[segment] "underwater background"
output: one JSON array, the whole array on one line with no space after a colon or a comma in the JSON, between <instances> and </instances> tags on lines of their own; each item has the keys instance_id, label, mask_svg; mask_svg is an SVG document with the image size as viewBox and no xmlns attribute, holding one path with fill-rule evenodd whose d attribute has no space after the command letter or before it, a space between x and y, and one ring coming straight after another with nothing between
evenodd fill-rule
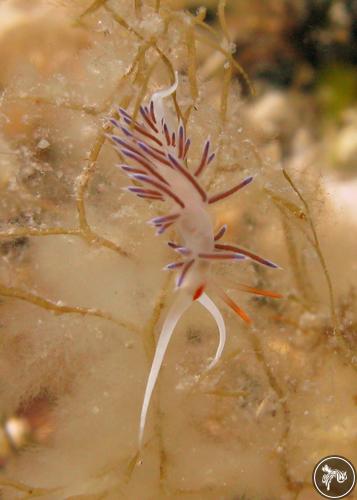
<instances>
[{"instance_id":1,"label":"underwater background","mask_svg":"<svg viewBox=\"0 0 357 500\"><path fill-rule=\"evenodd\" d=\"M342 455L357 465L357 316L356 297L357 259L357 2L353 0L171 0L1 0L0 5L0 479L1 499L96 500L102 499L257 500L311 500L321 498L312 486L311 473L319 459L332 454ZM204 143L209 136L216 156L202 177L202 185L211 192L226 191L251 174L255 182L210 209L215 228L228 225L225 240L253 250L279 264L277 271L253 263L215 264L212 277L251 316L250 326L223 303L218 303L227 327L227 342L221 360L212 371L205 371L215 352L218 335L215 323L200 304L194 303L175 329L150 407L142 453L137 450L138 425L145 386L160 329L175 295L174 276L161 269L174 258L164 235L158 238L146 220L166 213L160 202L136 198L123 190L129 180L116 166L118 158L106 135L110 130L107 117L117 117L118 105L135 116L155 91L171 85L178 71L178 92L166 101L169 114L180 117L191 140L187 166L193 169L199 163ZM282 294L279 300L243 293L237 286L240 282Z\"/></svg>"}]
</instances>

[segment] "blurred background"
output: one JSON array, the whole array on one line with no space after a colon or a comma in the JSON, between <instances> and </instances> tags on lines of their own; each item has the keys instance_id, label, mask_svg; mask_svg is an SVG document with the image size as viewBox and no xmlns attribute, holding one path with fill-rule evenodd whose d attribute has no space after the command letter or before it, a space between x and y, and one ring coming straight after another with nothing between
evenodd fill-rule
<instances>
[{"instance_id":1,"label":"blurred background","mask_svg":"<svg viewBox=\"0 0 357 500\"><path fill-rule=\"evenodd\" d=\"M357 7L357 0L250 0L226 0L225 7L227 28L235 45L235 56L254 83L259 104L254 105L259 119L267 121L272 117L277 127L273 132L277 138L282 137L294 120L301 120L315 137L328 139L325 143L327 150L325 168L338 173L340 177L353 179L357 172ZM195 13L202 4L207 8L206 22L214 26L218 25L218 2L214 0L205 2L179 0L176 4ZM279 122L285 126L279 128ZM295 109L297 115L291 113Z\"/></svg>"},{"instance_id":2,"label":"blurred background","mask_svg":"<svg viewBox=\"0 0 357 500\"><path fill-rule=\"evenodd\" d=\"M299 278L304 275L300 296L326 288L309 242L300 242L294 227L306 222L299 198L276 180L284 166L297 178L301 190L311 204L338 296L338 312L356 369L357 316L353 314L353 274L357 212L357 0L162 0L160 14L153 10L158 1L142 2L149 13L147 23L134 13L134 1L0 0L0 170L1 280L4 284L0 298L4 325L3 349L0 378L7 381L0 396L0 467L21 479L34 476L32 446L44 451L56 439L55 445L61 452L65 480L73 448L83 451L84 462L102 446L105 460L114 433L121 453L125 439L116 436L117 418L123 403L112 404L123 372L106 374L106 360L119 370L115 351L122 349L130 374L137 365L136 394L141 402L141 385L148 366L140 359L132 361L127 350L136 355L142 346L109 344L96 360L97 349L111 333L103 325L95 325L93 345L88 347L89 324L62 321L61 306L71 304L96 308L98 299L114 315L131 309L118 304L113 276L125 272L116 261L108 265L108 286L103 278L106 268L100 258L109 249L119 253L118 246L132 241L140 254L144 242L153 245L153 261L145 264L153 273L157 267L157 240L143 231L138 221L147 219L147 207L139 205L121 212L120 183L125 181L113 170L114 154L104 146L98 171L89 181L85 169L93 150L103 148L97 136L113 103L128 103L145 88L145 73L153 55L138 63L138 72L126 81L123 77L140 44L144 45L145 37L156 36L160 46L180 74L180 104L190 114L198 134L197 144L219 123L221 90L227 69L233 73L228 118L221 145L226 165L221 181L235 175L237 163L255 174L252 148L243 149L246 137L256 145L264 161L261 177L268 191L280 194L269 201L252 197L250 214L244 218L233 206L232 227L246 226L249 245L255 230L260 245L265 230L268 250L275 246L283 255L285 242L278 216L269 217L274 202L290 216L282 221L291 224L286 253L296 257L296 267L288 261L282 290L299 290ZM301 435L311 446L310 463L340 443L352 448L355 437L355 374L335 360L335 347L325 303L309 310L291 300L283 312L289 318L282 327L276 314L262 340L269 355L267 367L276 369L276 380L286 380L282 395L259 382L257 399L250 384L241 410L235 398L231 407L215 406L214 419L199 417L198 422L212 441L212 457L225 457L227 446L240 440L231 438L225 418L246 417L245 407L266 418L276 415L274 392L280 401L292 400L292 410L277 407L283 421L289 410L296 419L290 444L269 448L261 469L266 472L271 452L283 457L285 449L290 470L287 485L298 483L306 475L310 493L310 465L301 473L306 454L304 446L297 455ZM95 368L103 363L103 388L95 371L91 372L99 395L112 394L105 413L90 392L66 398L80 374L85 388L88 358ZM338 396L349 397L349 406L327 399L342 412L336 416L320 396L322 386L330 399L324 359L336 364L340 379L333 386ZM40 313L29 309L33 316L22 326L22 301L36 303L23 289L49 298ZM198 99L190 94L190 66L186 52L192 44L197 52ZM110 5L143 35L139 41L115 23ZM255 377L233 371L245 364L232 358L232 373L222 370L231 384ZM57 269L74 259L67 247L81 242L73 251L77 273L71 283L72 269L56 274ZM316 391L306 400L305 371L320 366L311 376ZM38 484L47 482L46 460L37 455ZM194 16L208 25L195 24L197 38L187 42L186 30ZM132 314L137 319L137 304L141 299L150 313L152 305L140 286ZM92 434L99 437L97 414L103 415L103 444L91 444ZM87 276L93 273L98 270L93 297L87 298ZM77 429L72 424L72 401L81 430L83 426L83 442L77 441ZM222 46L245 71L247 78L218 51ZM177 9L177 16L167 32L162 27L172 13L166 7ZM231 487L236 485L236 457L241 455L233 449ZM146 292L152 298L159 288L155 274ZM209 33L216 45L198 41L202 33ZM57 486L57 455L53 454L53 484ZM71 331L84 336L77 352ZM298 377L302 396L294 404ZM127 420L135 426L136 404ZM322 418L332 423L318 434ZM251 463L259 462L260 442ZM344 225L333 221L336 208ZM182 446L182 464L190 463ZM179 485L183 474L173 467ZM297 257L289 247L296 239ZM244 425L231 426L245 435ZM82 200L75 189L82 182ZM351 394L340 392L340 386L347 386ZM198 371L196 360L191 367L194 376ZM73 429L62 439L62 429ZM194 345L196 332L187 336ZM246 363L254 372L254 364L247 358ZM345 248L335 249L349 238ZM301 494L300 500L316 498ZM167 83L156 80L156 88ZM305 274L304 258L310 266ZM88 431L81 421L88 419ZM106 427L112 422L115 433ZM255 422L248 413L247 422ZM254 428L250 435L260 435Z\"/></svg>"},{"instance_id":3,"label":"blurred background","mask_svg":"<svg viewBox=\"0 0 357 500\"><path fill-rule=\"evenodd\" d=\"M236 44L236 57L254 82L283 89L290 88L315 94L321 109L331 117L338 117L338 113L355 103L356 96L357 28L357 4L355 0L265 0L253 0L249 2L242 0L225 0L225 8L227 27L232 38ZM189 0L177 2L179 6L184 6L194 13L202 6L207 8L206 22L216 26L218 19L218 0L202 2ZM326 108L331 108L328 113Z\"/></svg>"}]
</instances>

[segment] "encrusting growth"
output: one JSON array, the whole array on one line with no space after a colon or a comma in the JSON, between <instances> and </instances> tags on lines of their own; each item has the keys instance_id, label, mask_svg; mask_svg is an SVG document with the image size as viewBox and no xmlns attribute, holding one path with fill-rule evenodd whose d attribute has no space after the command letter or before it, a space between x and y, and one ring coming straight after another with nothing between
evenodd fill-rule
<instances>
[{"instance_id":1,"label":"encrusting growth","mask_svg":"<svg viewBox=\"0 0 357 500\"><path fill-rule=\"evenodd\" d=\"M226 244L217 243L225 234L227 226L222 226L215 234L207 205L218 202L232 195L252 182L251 176L224 192L209 196L200 184L198 178L215 157L209 139L204 143L201 159L194 173L188 169L186 160L191 142L186 136L186 129L181 121L173 131L169 125L164 105L164 98L169 96L177 89L178 79L176 73L176 81L171 87L154 93L147 106L140 106L141 121L134 120L128 112L120 107L119 112L120 120L110 119L111 124L118 129L119 135L107 134L128 163L118 165L127 175L138 183L124 189L141 198L172 202L172 210L169 214L152 219L149 223L155 227L157 236L163 233L174 224L180 243L169 241L168 245L180 256L179 260L165 266L164 270L178 270L176 288L179 293L167 315L159 338L147 383L141 412L139 432L139 446L141 448L147 414L151 398L164 356L171 336L179 320L195 299L203 305L215 320L219 331L219 344L215 355L207 369L213 368L219 360L225 344L226 332L223 318L218 308L204 291L210 282L209 274L211 263L218 260L237 261L248 259L271 268L279 268L276 264L243 248ZM214 284L224 302L245 321L250 322L248 315L222 290ZM269 291L252 288L246 285L239 285L241 290L278 299L279 295Z\"/></svg>"}]
</instances>

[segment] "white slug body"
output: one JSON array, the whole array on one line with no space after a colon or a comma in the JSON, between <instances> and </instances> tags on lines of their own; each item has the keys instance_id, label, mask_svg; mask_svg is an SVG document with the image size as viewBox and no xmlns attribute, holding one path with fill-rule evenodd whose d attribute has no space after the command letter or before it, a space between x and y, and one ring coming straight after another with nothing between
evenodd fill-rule
<instances>
[{"instance_id":1,"label":"white slug body","mask_svg":"<svg viewBox=\"0 0 357 500\"><path fill-rule=\"evenodd\" d=\"M140 107L142 121L134 120L126 110L120 108L118 112L120 120L110 119L111 124L119 130L119 135L107 134L115 146L129 162L118 166L137 183L125 189L142 198L159 201L170 201L173 207L168 215L154 218L150 222L157 230L157 234L162 234L170 227L174 225L178 236L178 242L169 241L168 245L180 255L180 260L168 264L164 269L179 271L176 283L178 294L167 314L157 345L146 387L141 413L139 429L139 448L142 444L147 414L151 398L164 356L174 330L179 320L195 299L211 314L217 325L219 333L219 344L215 355L208 368L212 368L219 360L225 344L226 334L223 317L215 304L204 292L210 281L209 275L211 264L216 260L232 261L249 259L272 268L277 268L277 265L243 248L231 245L217 243L223 236L228 226L222 226L215 235L208 206L230 196L250 183L254 178L249 177L225 192L209 196L199 183L198 178L214 158L214 153L210 152L210 139L205 142L200 163L192 174L187 167L187 156L190 146L190 140L186 136L185 128L180 121L175 131L168 127L164 99L176 91L178 81L176 73L176 81L172 86L153 94L148 107ZM249 317L220 289L221 298L246 321L250 321ZM245 285L237 285L240 290L276 298L281 296L268 291L255 289Z\"/></svg>"}]
</instances>

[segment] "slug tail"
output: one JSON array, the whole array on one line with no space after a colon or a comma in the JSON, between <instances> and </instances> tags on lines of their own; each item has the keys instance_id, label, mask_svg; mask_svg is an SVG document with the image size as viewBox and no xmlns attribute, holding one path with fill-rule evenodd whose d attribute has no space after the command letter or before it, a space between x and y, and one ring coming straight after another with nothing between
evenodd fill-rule
<instances>
[{"instance_id":1,"label":"slug tail","mask_svg":"<svg viewBox=\"0 0 357 500\"><path fill-rule=\"evenodd\" d=\"M164 322L157 345L146 386L141 412L139 430L139 449L142 448L144 433L148 410L157 379L168 345L174 330L178 322L184 313L192 303L191 297L181 293L171 307Z\"/></svg>"},{"instance_id":2,"label":"slug tail","mask_svg":"<svg viewBox=\"0 0 357 500\"><path fill-rule=\"evenodd\" d=\"M219 310L213 301L209 298L207 294L203 293L197 300L202 304L213 317L216 322L219 332L219 344L214 358L208 366L208 370L212 369L216 365L220 359L225 345L226 339L226 330L224 320Z\"/></svg>"},{"instance_id":3,"label":"slug tail","mask_svg":"<svg viewBox=\"0 0 357 500\"><path fill-rule=\"evenodd\" d=\"M165 113L163 103L163 99L168 97L173 94L176 90L178 86L178 74L179 73L175 72L175 81L172 85L167 88L161 90L154 93L151 98L151 112L153 119L154 123L162 124L161 123L165 116Z\"/></svg>"}]
</instances>

